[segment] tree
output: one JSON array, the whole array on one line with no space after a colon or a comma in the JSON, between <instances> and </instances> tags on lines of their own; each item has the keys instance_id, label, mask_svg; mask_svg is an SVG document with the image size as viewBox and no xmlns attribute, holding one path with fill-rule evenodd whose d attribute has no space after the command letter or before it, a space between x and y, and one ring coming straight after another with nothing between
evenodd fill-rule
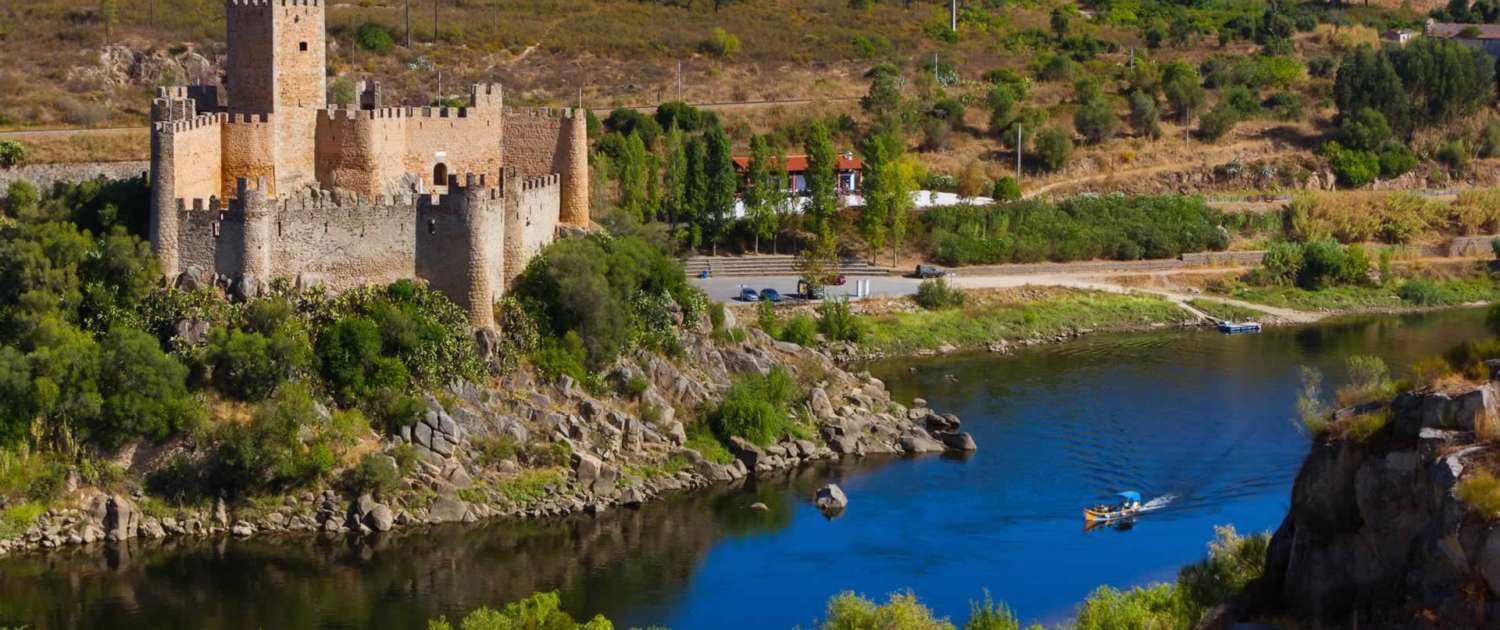
<instances>
[{"instance_id":1,"label":"tree","mask_svg":"<svg viewBox=\"0 0 1500 630\"><path fill-rule=\"evenodd\" d=\"M972 199L981 195L986 192L988 182L979 163L971 160L965 166L958 178L956 191L961 199Z\"/></svg>"},{"instance_id":2,"label":"tree","mask_svg":"<svg viewBox=\"0 0 1500 630\"><path fill-rule=\"evenodd\" d=\"M669 128L666 136L665 159L662 177L662 209L669 224L676 229L681 218L689 214L688 181L689 170L686 151L687 141L681 129L674 125Z\"/></svg>"},{"instance_id":3,"label":"tree","mask_svg":"<svg viewBox=\"0 0 1500 630\"><path fill-rule=\"evenodd\" d=\"M1166 66L1163 71L1162 86L1168 102L1185 124L1204 102L1204 93L1201 79L1196 69L1180 61L1174 61Z\"/></svg>"},{"instance_id":4,"label":"tree","mask_svg":"<svg viewBox=\"0 0 1500 630\"><path fill-rule=\"evenodd\" d=\"M626 139L623 153L618 159L615 170L619 194L618 207L636 220L644 220L653 217L655 213L655 208L648 208L648 180L654 171L648 171L648 152L640 136L633 133Z\"/></svg>"},{"instance_id":5,"label":"tree","mask_svg":"<svg viewBox=\"0 0 1500 630\"><path fill-rule=\"evenodd\" d=\"M1061 169L1070 158L1073 147L1072 137L1067 131L1053 127L1049 127L1037 133L1033 141L1032 153L1034 161L1042 171L1055 171Z\"/></svg>"},{"instance_id":6,"label":"tree","mask_svg":"<svg viewBox=\"0 0 1500 630\"><path fill-rule=\"evenodd\" d=\"M704 212L705 234L710 238L716 255L718 242L722 237L729 218L733 216L737 187L737 178L732 159L732 146L722 126L714 123L704 135L705 145L703 165L706 188L704 192Z\"/></svg>"},{"instance_id":7,"label":"tree","mask_svg":"<svg viewBox=\"0 0 1500 630\"><path fill-rule=\"evenodd\" d=\"M1049 20L1050 26L1056 38L1060 40L1067 37L1071 29L1071 20L1072 6L1063 5L1055 8L1051 11Z\"/></svg>"},{"instance_id":8,"label":"tree","mask_svg":"<svg viewBox=\"0 0 1500 630\"><path fill-rule=\"evenodd\" d=\"M899 76L889 73L878 73L873 78L867 95L861 98L861 107L871 118L876 126L900 127L903 123L903 99L898 81L900 80Z\"/></svg>"},{"instance_id":9,"label":"tree","mask_svg":"<svg viewBox=\"0 0 1500 630\"><path fill-rule=\"evenodd\" d=\"M1130 118L1132 127L1142 136L1154 139L1161 137L1159 114L1155 97L1144 90L1136 90L1129 95Z\"/></svg>"},{"instance_id":10,"label":"tree","mask_svg":"<svg viewBox=\"0 0 1500 630\"><path fill-rule=\"evenodd\" d=\"M1342 119L1340 126L1340 134L1345 145L1358 150L1373 151L1384 145L1391 136L1391 131L1382 113L1370 107L1365 107Z\"/></svg>"},{"instance_id":11,"label":"tree","mask_svg":"<svg viewBox=\"0 0 1500 630\"><path fill-rule=\"evenodd\" d=\"M1111 106L1101 97L1097 97L1084 104L1075 112L1074 121L1075 128L1089 144L1098 144L1113 137L1119 125L1119 120Z\"/></svg>"},{"instance_id":12,"label":"tree","mask_svg":"<svg viewBox=\"0 0 1500 630\"><path fill-rule=\"evenodd\" d=\"M203 409L186 387L187 368L163 351L155 337L136 329L117 327L111 330L100 345L99 393L102 397L102 414L88 427L88 438L108 449L134 437L144 437L159 441L193 426L203 419Z\"/></svg>"},{"instance_id":13,"label":"tree","mask_svg":"<svg viewBox=\"0 0 1500 630\"><path fill-rule=\"evenodd\" d=\"M837 210L836 185L836 174L837 156L828 129L820 122L810 125L804 145L807 162L805 177L808 194L804 212L811 223L812 232L816 235L821 236L832 232L831 222Z\"/></svg>"},{"instance_id":14,"label":"tree","mask_svg":"<svg viewBox=\"0 0 1500 630\"><path fill-rule=\"evenodd\" d=\"M0 346L0 447L22 443L27 439L31 425L39 412L36 394L32 384L30 363L25 355L18 349L10 346Z\"/></svg>"},{"instance_id":15,"label":"tree","mask_svg":"<svg viewBox=\"0 0 1500 630\"><path fill-rule=\"evenodd\" d=\"M1334 86L1334 100L1342 117L1366 108L1380 112L1390 126L1403 134L1410 130L1408 95L1401 78L1387 55L1368 46L1362 46L1344 56L1336 75Z\"/></svg>"},{"instance_id":16,"label":"tree","mask_svg":"<svg viewBox=\"0 0 1500 630\"><path fill-rule=\"evenodd\" d=\"M352 78L348 75L342 75L330 83L330 94L333 104L342 107L349 107L355 103L356 95L356 87Z\"/></svg>"},{"instance_id":17,"label":"tree","mask_svg":"<svg viewBox=\"0 0 1500 630\"><path fill-rule=\"evenodd\" d=\"M873 253L884 246L890 215L899 203L895 196L901 193L895 180L894 165L902 151L902 139L892 131L888 129L870 134L861 147L863 158L863 188L865 203L857 217L857 228Z\"/></svg>"},{"instance_id":18,"label":"tree","mask_svg":"<svg viewBox=\"0 0 1500 630\"><path fill-rule=\"evenodd\" d=\"M773 236L776 232L779 216L776 211L776 190L773 184L771 171L772 163L768 138L764 135L754 135L751 140L751 153L748 165L744 192L742 198L754 237L754 249L757 254L760 250L760 238Z\"/></svg>"},{"instance_id":19,"label":"tree","mask_svg":"<svg viewBox=\"0 0 1500 630\"><path fill-rule=\"evenodd\" d=\"M1240 112L1229 102L1223 101L1201 117L1198 130L1200 135L1209 142L1216 142L1231 130L1238 122L1240 118Z\"/></svg>"},{"instance_id":20,"label":"tree","mask_svg":"<svg viewBox=\"0 0 1500 630\"><path fill-rule=\"evenodd\" d=\"M695 136L686 141L684 161L686 166L683 201L679 209L681 213L679 220L682 225L679 239L686 247L695 248L702 245L704 219L708 186L704 164L705 147L702 136Z\"/></svg>"},{"instance_id":21,"label":"tree","mask_svg":"<svg viewBox=\"0 0 1500 630\"><path fill-rule=\"evenodd\" d=\"M1481 48L1473 47L1451 39L1422 37L1403 48L1395 48L1388 53L1409 97L1414 122L1425 124L1445 123L1472 112L1494 99L1495 67L1493 58Z\"/></svg>"},{"instance_id":22,"label":"tree","mask_svg":"<svg viewBox=\"0 0 1500 630\"><path fill-rule=\"evenodd\" d=\"M105 39L109 40L114 22L117 14L117 0L100 0L100 13L105 31Z\"/></svg>"}]
</instances>

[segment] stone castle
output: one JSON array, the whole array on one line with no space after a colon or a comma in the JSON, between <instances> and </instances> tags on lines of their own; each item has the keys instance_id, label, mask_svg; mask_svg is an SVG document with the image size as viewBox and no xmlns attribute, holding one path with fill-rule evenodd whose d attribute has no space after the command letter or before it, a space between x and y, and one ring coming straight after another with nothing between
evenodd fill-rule
<instances>
[{"instance_id":1,"label":"stone castle","mask_svg":"<svg viewBox=\"0 0 1500 630\"><path fill-rule=\"evenodd\" d=\"M198 273L224 285L254 287L273 278L294 279L299 286L323 285L333 290L406 278L422 279L465 307L474 326L493 327L492 304L531 257L563 228L589 228L586 116L582 110L506 110L499 85L473 85L465 107L384 107L378 82L359 86L356 107L329 106L326 85L324 0L226 0L227 60L224 85L163 88L152 103L150 240L169 278Z\"/></svg>"}]
</instances>

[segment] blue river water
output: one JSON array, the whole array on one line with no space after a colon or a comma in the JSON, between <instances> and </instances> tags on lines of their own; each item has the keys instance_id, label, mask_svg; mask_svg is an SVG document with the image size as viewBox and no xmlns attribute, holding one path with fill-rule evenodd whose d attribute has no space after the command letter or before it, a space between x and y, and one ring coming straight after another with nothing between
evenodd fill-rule
<instances>
[{"instance_id":1,"label":"blue river water","mask_svg":"<svg viewBox=\"0 0 1500 630\"><path fill-rule=\"evenodd\" d=\"M424 627L424 620L555 588L576 615L607 614L619 627L782 628L815 626L829 597L849 589L877 599L909 589L940 614L960 623L985 592L1027 621L1065 622L1078 602L1100 584L1123 588L1174 578L1178 568L1203 556L1218 524L1249 532L1274 530L1288 506L1290 487L1308 443L1292 421L1301 365L1324 370L1329 392L1338 384L1346 357L1366 353L1384 357L1398 377L1405 365L1485 334L1481 310L1360 318L1232 336L1200 330L1101 336L1004 355L979 354L881 362L867 366L904 402L919 394L940 411L957 413L981 448L969 457L900 458L820 466L734 488L679 497L636 509L542 523L498 523L405 532L369 543L340 538L193 542L0 559L0 624L45 628ZM1178 498L1125 531L1083 529L1080 509L1123 489ZM851 500L847 512L830 521L807 500L826 481L840 482ZM745 509L755 500L769 504L769 513Z\"/></svg>"}]
</instances>

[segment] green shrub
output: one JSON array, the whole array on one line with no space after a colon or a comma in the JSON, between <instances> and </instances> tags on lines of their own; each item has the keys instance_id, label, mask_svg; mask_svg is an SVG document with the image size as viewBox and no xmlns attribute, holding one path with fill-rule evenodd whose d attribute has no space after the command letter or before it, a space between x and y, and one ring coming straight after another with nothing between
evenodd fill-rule
<instances>
[{"instance_id":1,"label":"green shrub","mask_svg":"<svg viewBox=\"0 0 1500 630\"><path fill-rule=\"evenodd\" d=\"M860 342L864 335L864 325L850 310L847 300L837 299L831 299L824 302L817 307L818 319L818 330L830 341Z\"/></svg>"},{"instance_id":2,"label":"green shrub","mask_svg":"<svg viewBox=\"0 0 1500 630\"><path fill-rule=\"evenodd\" d=\"M556 592L542 592L509 604L499 611L482 607L471 612L461 622L458 630L610 630L613 626L605 617L599 615L584 623L578 623L560 607L560 598ZM454 630L454 626L443 617L428 622L427 630Z\"/></svg>"},{"instance_id":3,"label":"green shrub","mask_svg":"<svg viewBox=\"0 0 1500 630\"><path fill-rule=\"evenodd\" d=\"M0 509L0 539L9 539L18 537L23 534L46 512L47 508L45 504L34 501L22 501L9 504Z\"/></svg>"},{"instance_id":4,"label":"green shrub","mask_svg":"<svg viewBox=\"0 0 1500 630\"><path fill-rule=\"evenodd\" d=\"M514 438L503 435L484 435L471 438L471 444L476 454L476 460L485 467L493 467L506 460L516 460L521 452L521 448Z\"/></svg>"},{"instance_id":5,"label":"green shrub","mask_svg":"<svg viewBox=\"0 0 1500 630\"><path fill-rule=\"evenodd\" d=\"M1186 628L1191 626L1188 605L1169 584L1155 584L1147 587L1139 587L1124 592L1105 586L1097 589L1091 593L1079 608L1073 627L1074 630L1112 630L1130 628Z\"/></svg>"},{"instance_id":6,"label":"green shrub","mask_svg":"<svg viewBox=\"0 0 1500 630\"><path fill-rule=\"evenodd\" d=\"M760 329L773 337L779 337L779 320L774 303L769 301L760 301L756 303L757 319L757 325Z\"/></svg>"},{"instance_id":7,"label":"green shrub","mask_svg":"<svg viewBox=\"0 0 1500 630\"><path fill-rule=\"evenodd\" d=\"M664 331L652 329L672 320L665 311L673 301L681 307L687 322L701 316L702 311L690 312L690 305L697 309L699 292L688 284L679 264L659 248L639 238L592 235L585 238L559 240L544 248L517 278L511 295L534 308L544 337L561 337L571 330L577 333L585 350L584 366L594 371L610 364L620 353L647 338L660 337ZM639 296L654 296L649 300L641 300Z\"/></svg>"},{"instance_id":8,"label":"green shrub","mask_svg":"<svg viewBox=\"0 0 1500 630\"><path fill-rule=\"evenodd\" d=\"M564 376L568 376L581 383L588 380L588 372L584 365L586 351L581 336L575 331L570 330L560 339L545 339L541 348L533 355L532 360L537 370L542 376L555 381Z\"/></svg>"},{"instance_id":9,"label":"green shrub","mask_svg":"<svg viewBox=\"0 0 1500 630\"><path fill-rule=\"evenodd\" d=\"M1465 173L1470 155L1467 145L1461 139L1454 139L1441 145L1434 156L1437 161L1447 166L1450 172L1455 176L1461 176Z\"/></svg>"},{"instance_id":10,"label":"green shrub","mask_svg":"<svg viewBox=\"0 0 1500 630\"><path fill-rule=\"evenodd\" d=\"M1200 117L1198 131L1200 137L1209 142L1216 142L1230 131L1239 122L1241 115L1231 103L1222 102Z\"/></svg>"},{"instance_id":11,"label":"green shrub","mask_svg":"<svg viewBox=\"0 0 1500 630\"><path fill-rule=\"evenodd\" d=\"M21 143L9 140L0 140L0 168L12 168L22 163L26 158L26 149Z\"/></svg>"},{"instance_id":12,"label":"green shrub","mask_svg":"<svg viewBox=\"0 0 1500 630\"><path fill-rule=\"evenodd\" d=\"M1270 540L1265 533L1241 537L1232 526L1215 527L1215 540L1211 542L1209 554L1206 559L1182 568L1179 572L1177 585L1190 609L1190 617L1197 619L1210 608L1227 601L1263 574L1266 555Z\"/></svg>"},{"instance_id":13,"label":"green shrub","mask_svg":"<svg viewBox=\"0 0 1500 630\"><path fill-rule=\"evenodd\" d=\"M1021 198L1022 192L1019 185L1013 177L1009 176L1004 176L997 179L994 183L992 193L993 199L998 202L1019 200Z\"/></svg>"},{"instance_id":14,"label":"green shrub","mask_svg":"<svg viewBox=\"0 0 1500 630\"><path fill-rule=\"evenodd\" d=\"M140 437L160 440L195 427L204 420L205 412L197 398L189 392L186 383L188 371L178 360L164 352L156 338L142 331L123 327L114 327L100 344L98 394L102 397L101 414L86 425L87 439L109 449L131 438Z\"/></svg>"},{"instance_id":15,"label":"green shrub","mask_svg":"<svg viewBox=\"0 0 1500 630\"><path fill-rule=\"evenodd\" d=\"M1472 509L1489 518L1495 518L1500 517L1500 479L1487 472L1476 472L1462 478L1456 486L1456 493L1459 498Z\"/></svg>"},{"instance_id":16,"label":"green shrub","mask_svg":"<svg viewBox=\"0 0 1500 630\"><path fill-rule=\"evenodd\" d=\"M572 449L566 442L546 442L534 441L526 446L523 452L526 463L534 467L554 467L570 465L572 457Z\"/></svg>"},{"instance_id":17,"label":"green shrub","mask_svg":"<svg viewBox=\"0 0 1500 630\"><path fill-rule=\"evenodd\" d=\"M349 473L350 487L357 493L369 492L385 494L394 490L399 486L401 479L401 472L398 464L392 456L381 453L366 453Z\"/></svg>"},{"instance_id":18,"label":"green shrub","mask_svg":"<svg viewBox=\"0 0 1500 630\"><path fill-rule=\"evenodd\" d=\"M739 38L721 28L715 27L701 45L701 49L705 52L716 57L726 58L734 56L740 51L741 45Z\"/></svg>"},{"instance_id":19,"label":"green shrub","mask_svg":"<svg viewBox=\"0 0 1500 630\"><path fill-rule=\"evenodd\" d=\"M268 335L236 329L215 329L210 335L206 359L211 367L213 384L222 392L237 399L254 401L266 398L284 383L305 373L312 363L313 350L306 334L299 326L277 325Z\"/></svg>"},{"instance_id":20,"label":"green shrub","mask_svg":"<svg viewBox=\"0 0 1500 630\"><path fill-rule=\"evenodd\" d=\"M336 464L333 449L324 439L322 433L326 423L308 389L299 385L290 385L279 390L275 396L258 406L248 423L222 425L217 432L218 444L215 455L209 463L208 490L222 492L233 497L259 492L281 491L305 485L328 474Z\"/></svg>"},{"instance_id":21,"label":"green shrub","mask_svg":"<svg viewBox=\"0 0 1500 630\"><path fill-rule=\"evenodd\" d=\"M945 618L939 619L911 593L892 593L885 604L878 604L852 592L844 592L833 597L828 601L825 620L817 627L821 630L857 630L872 629L913 630L953 630L954 626Z\"/></svg>"},{"instance_id":22,"label":"green shrub","mask_svg":"<svg viewBox=\"0 0 1500 630\"><path fill-rule=\"evenodd\" d=\"M382 25L366 22L357 28L354 35L355 41L359 47L374 53L383 54L389 53L394 47L394 40L389 31Z\"/></svg>"},{"instance_id":23,"label":"green shrub","mask_svg":"<svg viewBox=\"0 0 1500 630\"><path fill-rule=\"evenodd\" d=\"M1460 298L1450 289L1431 280L1418 278L1406 281L1397 289L1397 295L1404 301L1419 306L1438 306L1456 304Z\"/></svg>"},{"instance_id":24,"label":"green shrub","mask_svg":"<svg viewBox=\"0 0 1500 630\"><path fill-rule=\"evenodd\" d=\"M1409 172L1417 166L1419 161L1416 155L1405 145L1392 142L1381 148L1378 158L1380 176L1387 178L1394 178Z\"/></svg>"},{"instance_id":25,"label":"green shrub","mask_svg":"<svg viewBox=\"0 0 1500 630\"><path fill-rule=\"evenodd\" d=\"M805 313L799 313L788 319L779 332L778 339L788 342L807 347L815 345L818 332L818 324L813 317Z\"/></svg>"},{"instance_id":26,"label":"green shrub","mask_svg":"<svg viewBox=\"0 0 1500 630\"><path fill-rule=\"evenodd\" d=\"M936 310L948 308L955 308L963 305L965 300L965 293L960 289L950 286L946 278L936 278L922 281L919 285L914 297L914 301L923 308L929 310Z\"/></svg>"},{"instance_id":27,"label":"green shrub","mask_svg":"<svg viewBox=\"0 0 1500 630\"><path fill-rule=\"evenodd\" d=\"M1064 130L1053 127L1048 127L1035 134L1032 143L1032 155L1036 166L1041 170L1047 172L1057 171L1063 167L1070 158L1073 150L1073 143L1071 134Z\"/></svg>"},{"instance_id":28,"label":"green shrub","mask_svg":"<svg viewBox=\"0 0 1500 630\"><path fill-rule=\"evenodd\" d=\"M770 445L781 439L790 426L789 405L798 394L796 385L789 372L778 366L765 375L753 373L739 377L730 387L709 419L716 435L723 441L728 441L730 437L739 437L760 445Z\"/></svg>"}]
</instances>

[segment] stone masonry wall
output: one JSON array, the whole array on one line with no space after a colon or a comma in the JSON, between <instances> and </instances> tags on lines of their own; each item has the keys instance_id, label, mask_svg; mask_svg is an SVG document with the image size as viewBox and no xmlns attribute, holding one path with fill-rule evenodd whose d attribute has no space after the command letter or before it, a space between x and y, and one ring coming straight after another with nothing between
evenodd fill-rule
<instances>
[{"instance_id":1,"label":"stone masonry wall","mask_svg":"<svg viewBox=\"0 0 1500 630\"><path fill-rule=\"evenodd\" d=\"M222 128L222 156L221 197L233 197L233 187L237 177L254 181L262 177L267 179L271 187L267 194L275 195L277 190L276 129L274 125L274 116L266 114L228 114L223 117ZM178 190L175 195L180 198L189 198L196 196L193 192Z\"/></svg>"},{"instance_id":2,"label":"stone masonry wall","mask_svg":"<svg viewBox=\"0 0 1500 630\"><path fill-rule=\"evenodd\" d=\"M323 188L334 190L348 190L369 196L398 192L405 172L407 123L405 108L384 108L375 110L336 109L322 112L318 119L315 133L317 150L316 177Z\"/></svg>"},{"instance_id":3,"label":"stone masonry wall","mask_svg":"<svg viewBox=\"0 0 1500 630\"><path fill-rule=\"evenodd\" d=\"M504 158L506 167L516 168L523 176L532 177L555 173L560 175L559 213L563 222L584 227L588 224L587 196L588 192L587 167L586 125L581 113L570 110L505 110Z\"/></svg>"},{"instance_id":4,"label":"stone masonry wall","mask_svg":"<svg viewBox=\"0 0 1500 630\"><path fill-rule=\"evenodd\" d=\"M379 198L372 202L348 193L318 193L269 198L265 195L266 180L252 187L237 181L235 197L226 203L215 199L180 200L175 214L178 267L168 270L172 275L193 268L229 281L245 273L265 282L278 277L292 279L303 285L318 284L336 291L371 283L387 283L403 278L420 278L467 308L475 325L493 326L492 303L503 287L505 232L504 197L488 178L476 177L473 184L461 183L450 194L438 196Z\"/></svg>"},{"instance_id":5,"label":"stone masonry wall","mask_svg":"<svg viewBox=\"0 0 1500 630\"><path fill-rule=\"evenodd\" d=\"M261 0L229 0L225 5L227 55L225 84L230 98L229 103L230 111L265 113L275 110L275 82L273 8L268 1Z\"/></svg>"}]
</instances>

